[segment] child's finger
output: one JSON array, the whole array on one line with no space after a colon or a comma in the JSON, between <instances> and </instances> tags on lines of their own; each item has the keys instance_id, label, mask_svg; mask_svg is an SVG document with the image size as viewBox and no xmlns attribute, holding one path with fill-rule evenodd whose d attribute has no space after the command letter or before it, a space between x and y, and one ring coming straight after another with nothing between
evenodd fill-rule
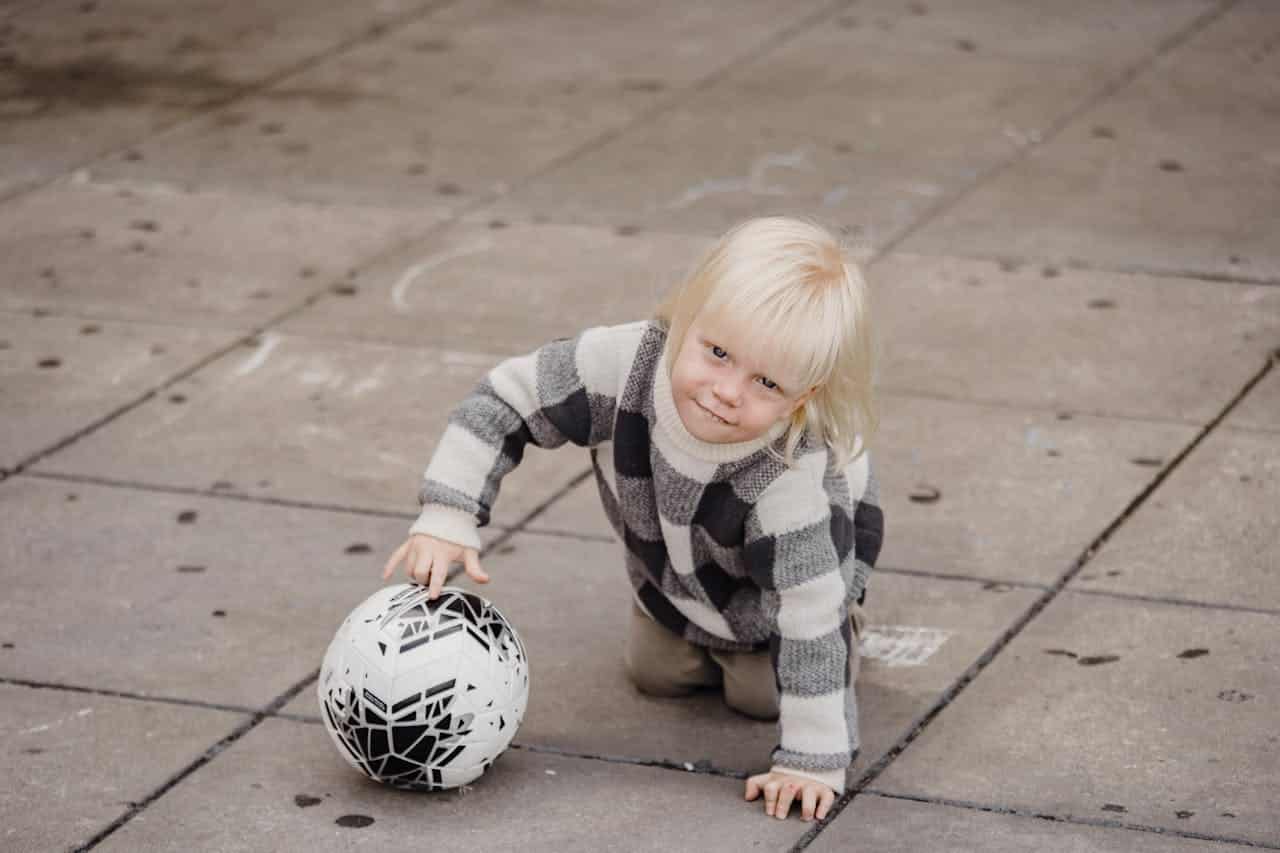
<instances>
[{"instance_id":1,"label":"child's finger","mask_svg":"<svg viewBox=\"0 0 1280 853\"><path fill-rule=\"evenodd\" d=\"M761 790L759 783L756 777L751 777L746 781L745 796L745 801L753 801L759 797Z\"/></svg>"},{"instance_id":2,"label":"child's finger","mask_svg":"<svg viewBox=\"0 0 1280 853\"><path fill-rule=\"evenodd\" d=\"M775 781L768 781L763 785L765 815L774 816L779 792L780 784Z\"/></svg>"},{"instance_id":3,"label":"child's finger","mask_svg":"<svg viewBox=\"0 0 1280 853\"><path fill-rule=\"evenodd\" d=\"M811 820L814 816L817 803L819 798L817 789L811 786L806 786L803 792L802 799L802 816L805 821Z\"/></svg>"},{"instance_id":4,"label":"child's finger","mask_svg":"<svg viewBox=\"0 0 1280 853\"><path fill-rule=\"evenodd\" d=\"M406 541L392 555L384 567L382 574L382 578L386 580L393 574L396 567L403 558L410 542Z\"/></svg>"},{"instance_id":5,"label":"child's finger","mask_svg":"<svg viewBox=\"0 0 1280 853\"><path fill-rule=\"evenodd\" d=\"M435 559L432 563L430 570L429 581L429 599L434 600L439 597L442 588L447 578L449 565L449 561L442 559Z\"/></svg>"},{"instance_id":6,"label":"child's finger","mask_svg":"<svg viewBox=\"0 0 1280 853\"><path fill-rule=\"evenodd\" d=\"M478 583L488 583L490 579L488 574L483 570L479 562L478 554L473 550L468 549L464 554L464 560L465 570L468 576Z\"/></svg>"},{"instance_id":7,"label":"child's finger","mask_svg":"<svg viewBox=\"0 0 1280 853\"><path fill-rule=\"evenodd\" d=\"M835 800L835 795L832 790L828 789L822 792L816 811L816 817L820 820L825 819Z\"/></svg>"},{"instance_id":8,"label":"child's finger","mask_svg":"<svg viewBox=\"0 0 1280 853\"><path fill-rule=\"evenodd\" d=\"M782 786L774 814L779 819L785 819L788 815L791 806L796 792L796 786L792 783L788 782Z\"/></svg>"},{"instance_id":9,"label":"child's finger","mask_svg":"<svg viewBox=\"0 0 1280 853\"><path fill-rule=\"evenodd\" d=\"M430 553L416 553L411 556L410 566L408 572L411 582L426 585L430 579L431 557Z\"/></svg>"}]
</instances>

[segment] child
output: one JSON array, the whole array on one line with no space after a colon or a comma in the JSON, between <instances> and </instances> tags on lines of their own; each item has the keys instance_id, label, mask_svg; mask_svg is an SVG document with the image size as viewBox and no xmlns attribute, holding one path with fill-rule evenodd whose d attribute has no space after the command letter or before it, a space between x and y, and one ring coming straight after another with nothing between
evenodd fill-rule
<instances>
[{"instance_id":1,"label":"child","mask_svg":"<svg viewBox=\"0 0 1280 853\"><path fill-rule=\"evenodd\" d=\"M568 441L589 448L605 511L621 539L634 595L625 659L627 673L642 692L669 697L722 684L727 704L752 717L779 720L780 740L769 771L746 780L746 800L764 795L764 813L784 820L795 801L805 820L826 817L859 746L854 683L866 580L881 546L883 522L864 444L874 431L873 354L865 284L829 233L809 223L785 217L744 222L724 236L683 284L671 292L652 320L585 331L497 365L453 414L424 476L421 516L385 566L384 579L403 561L409 578L437 595L455 561L479 584L490 580L479 564L477 526L486 524L502 478L520 462L526 442L553 448Z\"/></svg>"}]
</instances>

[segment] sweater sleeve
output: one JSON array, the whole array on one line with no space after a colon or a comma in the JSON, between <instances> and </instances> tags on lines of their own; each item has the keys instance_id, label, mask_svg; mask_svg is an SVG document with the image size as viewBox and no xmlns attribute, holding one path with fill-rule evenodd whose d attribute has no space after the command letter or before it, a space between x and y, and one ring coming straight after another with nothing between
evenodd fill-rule
<instances>
[{"instance_id":1,"label":"sweater sleeve","mask_svg":"<svg viewBox=\"0 0 1280 853\"><path fill-rule=\"evenodd\" d=\"M857 506L864 498L874 507L874 482L869 480L869 466L861 463L868 476L859 478L857 464L832 476L824 451L806 455L765 490L748 517L744 558L751 576L762 588L762 601L773 628L770 643L779 695L779 743L772 756L773 768L824 782L838 792L844 789L845 771L859 751L857 701L848 666L854 644L847 603L860 598L880 540L877 512L865 511L860 518ZM859 533L858 522L877 529Z\"/></svg>"},{"instance_id":2,"label":"sweater sleeve","mask_svg":"<svg viewBox=\"0 0 1280 853\"><path fill-rule=\"evenodd\" d=\"M554 341L525 356L508 359L495 366L453 412L427 468L419 494L422 512L410 532L425 533L469 547L480 547L476 528L487 524L503 478L521 462L527 444L553 449L568 442L590 448L611 438L621 376L618 368L628 343L637 339L642 323L625 326L590 328L574 338Z\"/></svg>"}]
</instances>

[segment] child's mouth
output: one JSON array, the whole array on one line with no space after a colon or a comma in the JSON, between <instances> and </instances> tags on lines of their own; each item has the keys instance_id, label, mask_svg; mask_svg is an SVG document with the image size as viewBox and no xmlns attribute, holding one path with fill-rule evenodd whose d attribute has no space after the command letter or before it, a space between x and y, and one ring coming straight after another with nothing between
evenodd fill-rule
<instances>
[{"instance_id":1,"label":"child's mouth","mask_svg":"<svg viewBox=\"0 0 1280 853\"><path fill-rule=\"evenodd\" d=\"M718 415L710 409L695 401L695 404L709 417L720 424L728 426L733 426L733 424Z\"/></svg>"}]
</instances>

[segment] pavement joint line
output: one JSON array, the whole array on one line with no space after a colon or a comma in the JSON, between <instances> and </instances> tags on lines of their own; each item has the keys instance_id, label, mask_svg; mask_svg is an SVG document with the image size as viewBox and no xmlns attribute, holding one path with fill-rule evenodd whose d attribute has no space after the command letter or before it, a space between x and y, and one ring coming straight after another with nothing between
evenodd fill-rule
<instances>
[{"instance_id":1,"label":"pavement joint line","mask_svg":"<svg viewBox=\"0 0 1280 853\"><path fill-rule=\"evenodd\" d=\"M1187 25L1158 43L1153 51L1125 70L1049 124L1037 138L1018 148L1006 159L983 171L969 184L930 208L873 252L865 265L869 267L894 251L907 240L953 209L977 190L1016 165L1026 160L1030 154L1046 145L1077 119L1129 85L1155 64L1159 59L1173 51L1238 4L1241 0L1224 0L1216 6L1200 14ZM809 842L804 842L795 849L801 850Z\"/></svg>"},{"instance_id":2,"label":"pavement joint line","mask_svg":"<svg viewBox=\"0 0 1280 853\"><path fill-rule=\"evenodd\" d=\"M524 516L493 540L480 549L478 556L485 556L503 545L516 535L525 531L526 525L543 513L559 500L577 487L592 475L592 468L587 468L575 475L548 498L532 509ZM453 580L465 570L463 564L454 564L446 577L446 583Z\"/></svg>"},{"instance_id":3,"label":"pavement joint line","mask_svg":"<svg viewBox=\"0 0 1280 853\"><path fill-rule=\"evenodd\" d=\"M33 471L7 472L0 470L0 483L10 474L28 478L133 490L138 491L234 501L255 504L411 521L418 517L417 513L311 502L294 499L251 495L231 490L215 489L159 484L53 471ZM596 534L584 534L558 530L527 529L523 527L546 510L554 503L590 476L592 469L587 469L577 475L543 503L512 524L490 524L489 529L501 532L501 536L485 547L485 552L504 542L517 532L522 533L591 542L614 542L612 537Z\"/></svg>"},{"instance_id":4,"label":"pavement joint line","mask_svg":"<svg viewBox=\"0 0 1280 853\"><path fill-rule=\"evenodd\" d=\"M1280 616L1280 609L1256 607L1226 603L1207 602L1171 597L1148 595L1105 590L1070 588L1063 591L1068 594L1087 595L1122 600L1177 606L1205 610L1237 612L1270 616Z\"/></svg>"},{"instance_id":5,"label":"pavement joint line","mask_svg":"<svg viewBox=\"0 0 1280 853\"><path fill-rule=\"evenodd\" d=\"M1255 276L1220 273L1203 270L1152 267L1135 264L1111 263L1100 263L1086 259L1070 257L1062 259L1041 258L1007 255L922 250L903 253L899 257L905 255L940 260L950 259L998 264L1009 264L1031 268L1054 266L1077 271L1164 279L1175 278L1248 286L1280 286L1280 276Z\"/></svg>"},{"instance_id":6,"label":"pavement joint line","mask_svg":"<svg viewBox=\"0 0 1280 853\"><path fill-rule=\"evenodd\" d=\"M20 461L10 472L15 475L25 473L27 468L71 445L88 435L154 398L167 386L167 384L159 389L151 389L144 392L137 398L120 406L77 430L68 436Z\"/></svg>"},{"instance_id":7,"label":"pavement joint line","mask_svg":"<svg viewBox=\"0 0 1280 853\"><path fill-rule=\"evenodd\" d=\"M556 528L526 528L521 533L533 535L559 538L588 543L617 543L616 536L606 534L584 533Z\"/></svg>"},{"instance_id":8,"label":"pavement joint line","mask_svg":"<svg viewBox=\"0 0 1280 853\"><path fill-rule=\"evenodd\" d=\"M13 473L22 473L28 468L55 454L155 398L164 391L192 376L227 355L250 344L272 326L305 309L313 298L313 293L295 307L282 311L265 323L236 338L162 381L155 387L141 393L139 397L118 407L114 410L74 432L67 437L23 460L13 469ZM333 287L326 283L325 288Z\"/></svg>"},{"instance_id":9,"label":"pavement joint line","mask_svg":"<svg viewBox=\"0 0 1280 853\"><path fill-rule=\"evenodd\" d=\"M237 726L227 735L216 742L199 757L172 775L159 786L141 799L133 802L125 812L83 844L73 848L73 853L87 853L142 812L170 790L207 764L290 701L318 678L319 672L317 668L261 709L254 712L251 718Z\"/></svg>"},{"instance_id":10,"label":"pavement joint line","mask_svg":"<svg viewBox=\"0 0 1280 853\"><path fill-rule=\"evenodd\" d=\"M0 685L6 685L75 693L145 702L165 704L252 715L259 710L254 707L142 693L81 685L37 681L28 679L0 676Z\"/></svg>"},{"instance_id":11,"label":"pavement joint line","mask_svg":"<svg viewBox=\"0 0 1280 853\"><path fill-rule=\"evenodd\" d=\"M835 803L826 817L816 823L792 848L793 853L804 850L836 818L858 793L876 780L921 734L991 663L1071 582L1133 514L1137 512L1183 462L1228 416L1280 361L1280 350L1269 355L1265 363L1233 398L1128 504L1121 512L1085 549L1048 589L1033 602L949 687L945 689L928 709L910 725L905 734L869 768L858 779Z\"/></svg>"},{"instance_id":12,"label":"pavement joint line","mask_svg":"<svg viewBox=\"0 0 1280 853\"><path fill-rule=\"evenodd\" d=\"M19 183L9 190L0 194L0 205L49 186L69 175L126 151L144 142L161 138L226 107L267 90L352 49L380 39L389 33L435 13L454 4L460 0L430 0L399 15L393 16L386 21L363 27L360 32L330 45L318 52L252 81L237 86L229 93L193 107L187 114L152 128L150 132L111 149L93 154L62 172L52 176ZM22 7L21 12L38 4L33 2L29 7Z\"/></svg>"},{"instance_id":13,"label":"pavement joint line","mask_svg":"<svg viewBox=\"0 0 1280 853\"><path fill-rule=\"evenodd\" d=\"M1191 840L1202 840L1261 849L1280 850L1280 845L1234 837L1215 835L1151 825L1130 823L1109 819L1062 815L1014 807L988 804L948 798L886 792L873 789L864 789L860 794L869 796L963 809L1018 817L1031 818L1052 822L1109 829L1116 829L1164 835Z\"/></svg>"},{"instance_id":14,"label":"pavement joint line","mask_svg":"<svg viewBox=\"0 0 1280 853\"><path fill-rule=\"evenodd\" d=\"M745 771L717 767L710 760L682 761L665 758L656 759L631 756L584 752L557 747L513 741L508 748L528 752L610 763L655 767L674 771L738 779L746 779L750 774ZM323 725L323 720L319 715L303 714L291 712L276 712L272 717L310 725Z\"/></svg>"},{"instance_id":15,"label":"pavement joint line","mask_svg":"<svg viewBox=\"0 0 1280 853\"><path fill-rule=\"evenodd\" d=\"M417 518L417 513L327 504L293 499L251 495L236 491L149 483L53 471L22 471L21 477L57 481L69 483L117 488L153 493L180 495L264 505L393 519L411 520Z\"/></svg>"},{"instance_id":16,"label":"pavement joint line","mask_svg":"<svg viewBox=\"0 0 1280 853\"><path fill-rule=\"evenodd\" d=\"M1223 427L1223 431L1231 433L1243 433L1253 435L1270 437L1280 435L1280 427L1270 428L1260 426L1228 425Z\"/></svg>"},{"instance_id":17,"label":"pavement joint line","mask_svg":"<svg viewBox=\"0 0 1280 853\"><path fill-rule=\"evenodd\" d=\"M610 763L652 767L681 772L737 779L746 779L750 774L744 771L716 767L710 760L700 760L692 762L683 762L670 759L653 759L618 755L587 753L555 747L530 744L512 743L511 748L534 753L545 754Z\"/></svg>"},{"instance_id":18,"label":"pavement joint line","mask_svg":"<svg viewBox=\"0 0 1280 853\"><path fill-rule=\"evenodd\" d=\"M982 584L987 587L1000 587L1047 590L1050 585L1031 581L1012 580L955 573L938 572L900 567L882 566L877 565L874 570L875 573L881 573L925 578L946 581Z\"/></svg>"},{"instance_id":19,"label":"pavement joint line","mask_svg":"<svg viewBox=\"0 0 1280 853\"><path fill-rule=\"evenodd\" d=\"M1280 616L1280 609L1185 599L1181 598L1149 595L1101 589L1065 588L1063 593L1163 604L1209 610L1218 610L1276 616ZM979 583L987 587L1048 590L1050 585L1029 581L1022 581L885 566L877 566L874 572L964 583Z\"/></svg>"},{"instance_id":20,"label":"pavement joint line","mask_svg":"<svg viewBox=\"0 0 1280 853\"><path fill-rule=\"evenodd\" d=\"M10 473L22 473L28 468L57 453L117 419L140 407L174 385L185 380L239 349L257 344L262 336L293 316L301 313L339 286L340 281L354 277L358 270L373 264L394 250L399 244L393 244L392 248L374 254L353 266L346 276L327 280L290 307L283 308L262 322L185 368L172 375L153 388L143 392L140 396L74 432L69 436L21 461Z\"/></svg>"},{"instance_id":21,"label":"pavement joint line","mask_svg":"<svg viewBox=\"0 0 1280 853\"><path fill-rule=\"evenodd\" d=\"M1173 417L1127 414L1063 405L1048 405L1032 401L1025 402L978 397L963 397L932 391L890 386L881 386L877 389L880 396L907 399L920 399L969 405L988 409L1026 413L1038 413L1084 417L1147 424L1200 427L1202 423L1198 421Z\"/></svg>"},{"instance_id":22,"label":"pavement joint line","mask_svg":"<svg viewBox=\"0 0 1280 853\"><path fill-rule=\"evenodd\" d=\"M33 318L51 318L156 328L167 330L188 331L198 326L161 317L134 316L127 314L113 314L108 310L82 309L72 305L60 305L55 304L20 308L0 308L0 319L26 320ZM230 323L224 327L201 322L197 328L230 334L244 334L246 329L252 327L252 323Z\"/></svg>"},{"instance_id":23,"label":"pavement joint line","mask_svg":"<svg viewBox=\"0 0 1280 853\"><path fill-rule=\"evenodd\" d=\"M670 97L641 112L621 125L606 131L563 154L553 158L541 167L515 182L498 197L509 196L533 182L540 180L582 157L602 148L637 128L680 105L794 38L854 4L857 0L838 0L769 35L736 57L691 83Z\"/></svg>"}]
</instances>

